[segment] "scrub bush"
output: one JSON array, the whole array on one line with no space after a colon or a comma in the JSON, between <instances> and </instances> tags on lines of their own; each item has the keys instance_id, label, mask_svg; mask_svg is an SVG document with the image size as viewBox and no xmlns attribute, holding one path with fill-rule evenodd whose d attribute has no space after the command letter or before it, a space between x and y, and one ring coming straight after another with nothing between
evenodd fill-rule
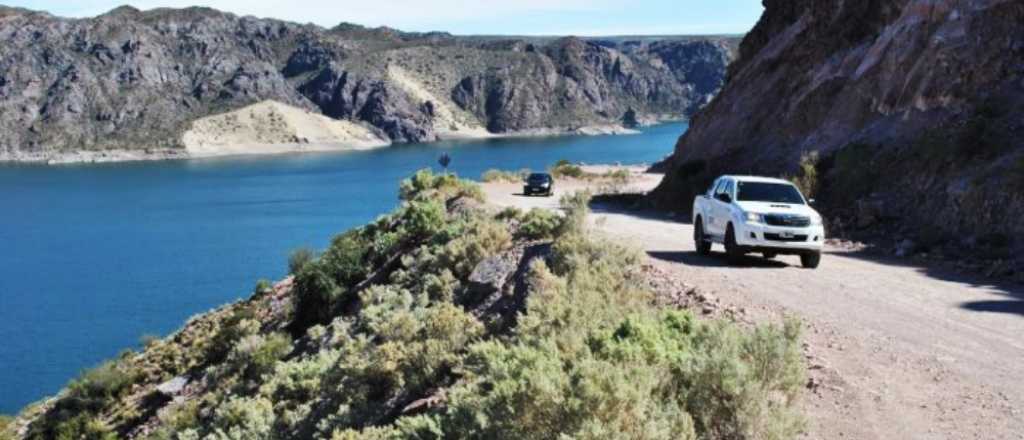
<instances>
[{"instance_id":1,"label":"scrub bush","mask_svg":"<svg viewBox=\"0 0 1024 440\"><path fill-rule=\"evenodd\" d=\"M139 372L123 364L122 360L107 362L93 369L87 371L68 385L66 395L56 402L46 417L41 418L32 423L26 438L33 439L99 439L104 440L117 438L110 428L97 417L102 410L127 394L132 386L139 378Z\"/></svg>"},{"instance_id":2,"label":"scrub bush","mask_svg":"<svg viewBox=\"0 0 1024 440\"><path fill-rule=\"evenodd\" d=\"M556 213L549 210L534 208L526 213L523 217L517 235L520 237L531 240L549 239L553 238L561 226L563 221L562 217Z\"/></svg>"},{"instance_id":3,"label":"scrub bush","mask_svg":"<svg viewBox=\"0 0 1024 440\"><path fill-rule=\"evenodd\" d=\"M212 432L202 439L207 440L229 440L260 439L271 438L274 418L273 405L269 400L261 398L252 399L233 397L217 407L211 422Z\"/></svg>"},{"instance_id":4,"label":"scrub bush","mask_svg":"<svg viewBox=\"0 0 1024 440\"><path fill-rule=\"evenodd\" d=\"M495 182L500 182L517 183L521 182L530 174L530 170L521 170L516 172L493 169L489 169L482 174L481 180L488 183Z\"/></svg>"},{"instance_id":5,"label":"scrub bush","mask_svg":"<svg viewBox=\"0 0 1024 440\"><path fill-rule=\"evenodd\" d=\"M586 173L581 166L569 163L563 160L558 162L558 163L549 169L549 173L554 177L559 178L582 178L586 176Z\"/></svg>"},{"instance_id":6,"label":"scrub bush","mask_svg":"<svg viewBox=\"0 0 1024 440\"><path fill-rule=\"evenodd\" d=\"M301 248L293 251L289 256L288 262L289 272L290 275L296 275L307 265L313 262L317 258L315 251L309 248Z\"/></svg>"},{"instance_id":7,"label":"scrub bush","mask_svg":"<svg viewBox=\"0 0 1024 440\"><path fill-rule=\"evenodd\" d=\"M4 415L0 415L0 440L12 440L15 438L14 425L14 420L12 417Z\"/></svg>"},{"instance_id":8,"label":"scrub bush","mask_svg":"<svg viewBox=\"0 0 1024 440\"><path fill-rule=\"evenodd\" d=\"M335 308L346 300L345 295L347 290L366 277L371 268L367 258L371 247L358 229L340 235L334 238L330 247L315 261L305 265L295 278L295 314L292 328L300 333L312 325L326 323L334 316Z\"/></svg>"},{"instance_id":9,"label":"scrub bush","mask_svg":"<svg viewBox=\"0 0 1024 440\"><path fill-rule=\"evenodd\" d=\"M799 170L797 174L788 178L793 184L797 186L806 198L814 198L818 193L820 186L820 181L818 171L819 154L815 151L802 155L799 165Z\"/></svg>"}]
</instances>

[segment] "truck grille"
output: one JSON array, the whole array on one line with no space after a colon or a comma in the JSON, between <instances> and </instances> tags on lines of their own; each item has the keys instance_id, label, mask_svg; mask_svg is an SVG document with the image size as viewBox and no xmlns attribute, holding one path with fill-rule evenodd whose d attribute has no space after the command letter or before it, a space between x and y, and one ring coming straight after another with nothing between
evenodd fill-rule
<instances>
[{"instance_id":1,"label":"truck grille","mask_svg":"<svg viewBox=\"0 0 1024 440\"><path fill-rule=\"evenodd\" d=\"M808 235L794 235L791 237L782 237L782 235L777 233L765 233L764 235L765 239L770 241L787 242L803 242L807 241Z\"/></svg>"},{"instance_id":2,"label":"truck grille","mask_svg":"<svg viewBox=\"0 0 1024 440\"><path fill-rule=\"evenodd\" d=\"M766 225L776 226L795 227L805 227L810 226L810 218L804 216L784 214L769 214L764 216Z\"/></svg>"}]
</instances>

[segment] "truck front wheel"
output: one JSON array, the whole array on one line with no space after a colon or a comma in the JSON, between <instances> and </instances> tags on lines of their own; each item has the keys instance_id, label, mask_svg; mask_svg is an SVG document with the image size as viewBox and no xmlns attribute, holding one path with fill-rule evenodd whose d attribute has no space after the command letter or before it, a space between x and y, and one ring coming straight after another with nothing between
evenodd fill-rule
<instances>
[{"instance_id":1,"label":"truck front wheel","mask_svg":"<svg viewBox=\"0 0 1024 440\"><path fill-rule=\"evenodd\" d=\"M821 252L811 252L809 253L801 254L800 258L803 267L811 269L815 269L819 266L821 258Z\"/></svg>"},{"instance_id":2,"label":"truck front wheel","mask_svg":"<svg viewBox=\"0 0 1024 440\"><path fill-rule=\"evenodd\" d=\"M727 227L724 244L728 261L732 264L737 264L742 258L744 254L741 247L737 244L734 229L731 223Z\"/></svg>"}]
</instances>

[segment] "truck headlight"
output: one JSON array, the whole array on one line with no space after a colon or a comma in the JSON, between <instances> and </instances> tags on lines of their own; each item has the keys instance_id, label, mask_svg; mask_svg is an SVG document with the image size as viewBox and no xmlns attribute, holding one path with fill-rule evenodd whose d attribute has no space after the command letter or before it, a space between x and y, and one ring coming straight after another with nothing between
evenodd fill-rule
<instances>
[{"instance_id":1,"label":"truck headlight","mask_svg":"<svg viewBox=\"0 0 1024 440\"><path fill-rule=\"evenodd\" d=\"M752 223L763 223L763 216L760 214L748 212L749 213L745 213L745 217L747 222Z\"/></svg>"},{"instance_id":2,"label":"truck headlight","mask_svg":"<svg viewBox=\"0 0 1024 440\"><path fill-rule=\"evenodd\" d=\"M823 218L819 215L815 214L811 216L811 224L814 226L819 226L823 225Z\"/></svg>"}]
</instances>

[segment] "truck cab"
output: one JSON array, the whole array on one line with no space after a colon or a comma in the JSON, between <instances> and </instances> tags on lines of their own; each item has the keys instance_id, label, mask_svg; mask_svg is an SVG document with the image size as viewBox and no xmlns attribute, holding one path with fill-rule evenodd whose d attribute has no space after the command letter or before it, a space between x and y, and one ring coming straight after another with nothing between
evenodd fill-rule
<instances>
[{"instance_id":1,"label":"truck cab","mask_svg":"<svg viewBox=\"0 0 1024 440\"><path fill-rule=\"evenodd\" d=\"M809 268L818 267L825 238L825 233L821 215L813 208L796 186L786 180L753 176L727 176L717 178L706 193L698 195L694 200L693 213L694 238L697 250L701 254L709 254L714 243L723 245L731 261L735 261L745 254L760 253L767 258L773 258L778 255L799 255L803 266Z\"/></svg>"}]
</instances>

